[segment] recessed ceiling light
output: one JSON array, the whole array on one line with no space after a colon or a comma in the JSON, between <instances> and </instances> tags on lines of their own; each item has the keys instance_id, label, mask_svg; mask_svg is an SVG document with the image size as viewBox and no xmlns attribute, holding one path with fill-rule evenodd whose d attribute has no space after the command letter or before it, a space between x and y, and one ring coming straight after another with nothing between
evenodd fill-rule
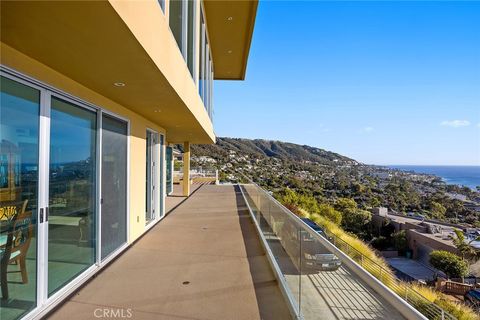
<instances>
[{"instance_id":1,"label":"recessed ceiling light","mask_svg":"<svg viewBox=\"0 0 480 320\"><path fill-rule=\"evenodd\" d=\"M231 16L227 17L228 22L229 21L232 21L234 19L232 18L234 17Z\"/></svg>"},{"instance_id":2,"label":"recessed ceiling light","mask_svg":"<svg viewBox=\"0 0 480 320\"><path fill-rule=\"evenodd\" d=\"M232 53L232 50L230 50L226 51L230 54Z\"/></svg>"},{"instance_id":3,"label":"recessed ceiling light","mask_svg":"<svg viewBox=\"0 0 480 320\"><path fill-rule=\"evenodd\" d=\"M154 112L156 113L158 113L163 112L159 109L155 109Z\"/></svg>"},{"instance_id":4,"label":"recessed ceiling light","mask_svg":"<svg viewBox=\"0 0 480 320\"><path fill-rule=\"evenodd\" d=\"M114 84L114 86L119 87L123 87L127 84L120 82L116 82L112 84Z\"/></svg>"}]
</instances>

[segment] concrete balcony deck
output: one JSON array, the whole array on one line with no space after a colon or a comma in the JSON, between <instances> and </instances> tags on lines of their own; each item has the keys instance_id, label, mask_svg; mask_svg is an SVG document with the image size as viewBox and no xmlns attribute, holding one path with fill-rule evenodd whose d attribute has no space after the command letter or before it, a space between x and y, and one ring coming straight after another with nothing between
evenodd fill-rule
<instances>
[{"instance_id":1,"label":"concrete balcony deck","mask_svg":"<svg viewBox=\"0 0 480 320\"><path fill-rule=\"evenodd\" d=\"M135 319L290 319L290 314L265 255L241 194L234 186L202 185L188 199L170 198L167 207L174 208L166 218L158 224L49 316L48 319L97 319L102 310L123 310L123 314Z\"/></svg>"}]
</instances>

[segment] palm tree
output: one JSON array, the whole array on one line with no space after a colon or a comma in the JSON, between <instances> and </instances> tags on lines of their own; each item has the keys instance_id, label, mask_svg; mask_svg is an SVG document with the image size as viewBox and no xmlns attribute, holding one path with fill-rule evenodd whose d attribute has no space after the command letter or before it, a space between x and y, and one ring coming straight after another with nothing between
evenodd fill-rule
<instances>
[{"instance_id":1,"label":"palm tree","mask_svg":"<svg viewBox=\"0 0 480 320\"><path fill-rule=\"evenodd\" d=\"M451 236L453 243L461 255L462 259L468 263L469 265L474 263L480 259L480 250L472 246L472 242L476 241L480 241L480 236L473 239L467 241L463 232L458 229L454 229L456 237L452 237ZM462 280L463 283L463 277Z\"/></svg>"},{"instance_id":2,"label":"palm tree","mask_svg":"<svg viewBox=\"0 0 480 320\"><path fill-rule=\"evenodd\" d=\"M455 246L462 256L462 258L469 261L473 263L480 259L480 251L471 245L474 241L480 241L480 236L468 241L467 242L465 236L462 231L458 229L454 229L456 237L452 237L453 242Z\"/></svg>"}]
</instances>

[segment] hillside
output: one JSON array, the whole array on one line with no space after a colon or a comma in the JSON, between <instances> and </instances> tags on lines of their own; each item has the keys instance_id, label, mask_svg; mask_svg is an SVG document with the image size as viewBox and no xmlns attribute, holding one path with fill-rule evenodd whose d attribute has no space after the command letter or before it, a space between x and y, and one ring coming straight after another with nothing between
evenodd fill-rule
<instances>
[{"instance_id":1,"label":"hillside","mask_svg":"<svg viewBox=\"0 0 480 320\"><path fill-rule=\"evenodd\" d=\"M438 176L412 173L384 167L363 164L355 160L336 153L305 145L259 139L217 138L216 145L192 145L192 167L214 168L219 170L220 180L224 182L244 181L246 177L275 193L283 192L287 187L301 194L313 195L320 203L333 203L338 199L344 197L354 199L362 209L383 206L398 212L415 212L428 217L454 222L459 216L462 223L479 223L480 214L465 206L463 201L451 197L452 194L462 194L475 203L480 202L480 193L454 185L446 185Z\"/></svg>"},{"instance_id":2,"label":"hillside","mask_svg":"<svg viewBox=\"0 0 480 320\"><path fill-rule=\"evenodd\" d=\"M266 158L277 158L285 161L300 162L312 162L327 165L350 164L356 164L356 161L347 157L321 149L305 145L300 145L292 143L259 139L252 140L246 139L218 137L216 145L192 145L192 154L195 156L209 156L215 159L221 159L227 157L230 151L236 152L241 155L247 155L251 157L259 159Z\"/></svg>"}]
</instances>

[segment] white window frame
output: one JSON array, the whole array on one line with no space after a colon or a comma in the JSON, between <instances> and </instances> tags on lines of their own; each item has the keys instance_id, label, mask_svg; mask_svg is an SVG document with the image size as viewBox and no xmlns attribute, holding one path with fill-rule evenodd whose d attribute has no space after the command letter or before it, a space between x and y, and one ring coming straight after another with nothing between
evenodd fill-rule
<instances>
[{"instance_id":1,"label":"white window frame","mask_svg":"<svg viewBox=\"0 0 480 320\"><path fill-rule=\"evenodd\" d=\"M40 94L39 135L39 168L38 183L39 189L37 211L37 221L39 221L40 208L45 208L49 206L48 181L50 137L50 122L51 98L54 96L71 103L80 108L96 112L97 121L96 126L97 133L96 142L96 164L97 168L96 177L96 233L95 262L89 267L48 298L48 220L37 224L37 241L36 306L21 318L23 320L40 318L45 316L78 289L94 275L98 273L120 254L131 245L130 234L130 119L121 116L50 85L6 66L0 64L0 76L4 77L38 90ZM102 126L98 119L104 113L127 122L128 133L127 142L127 175L126 179L127 187L126 233L127 242L118 248L101 262L101 209L100 205L101 193L101 136Z\"/></svg>"}]
</instances>

